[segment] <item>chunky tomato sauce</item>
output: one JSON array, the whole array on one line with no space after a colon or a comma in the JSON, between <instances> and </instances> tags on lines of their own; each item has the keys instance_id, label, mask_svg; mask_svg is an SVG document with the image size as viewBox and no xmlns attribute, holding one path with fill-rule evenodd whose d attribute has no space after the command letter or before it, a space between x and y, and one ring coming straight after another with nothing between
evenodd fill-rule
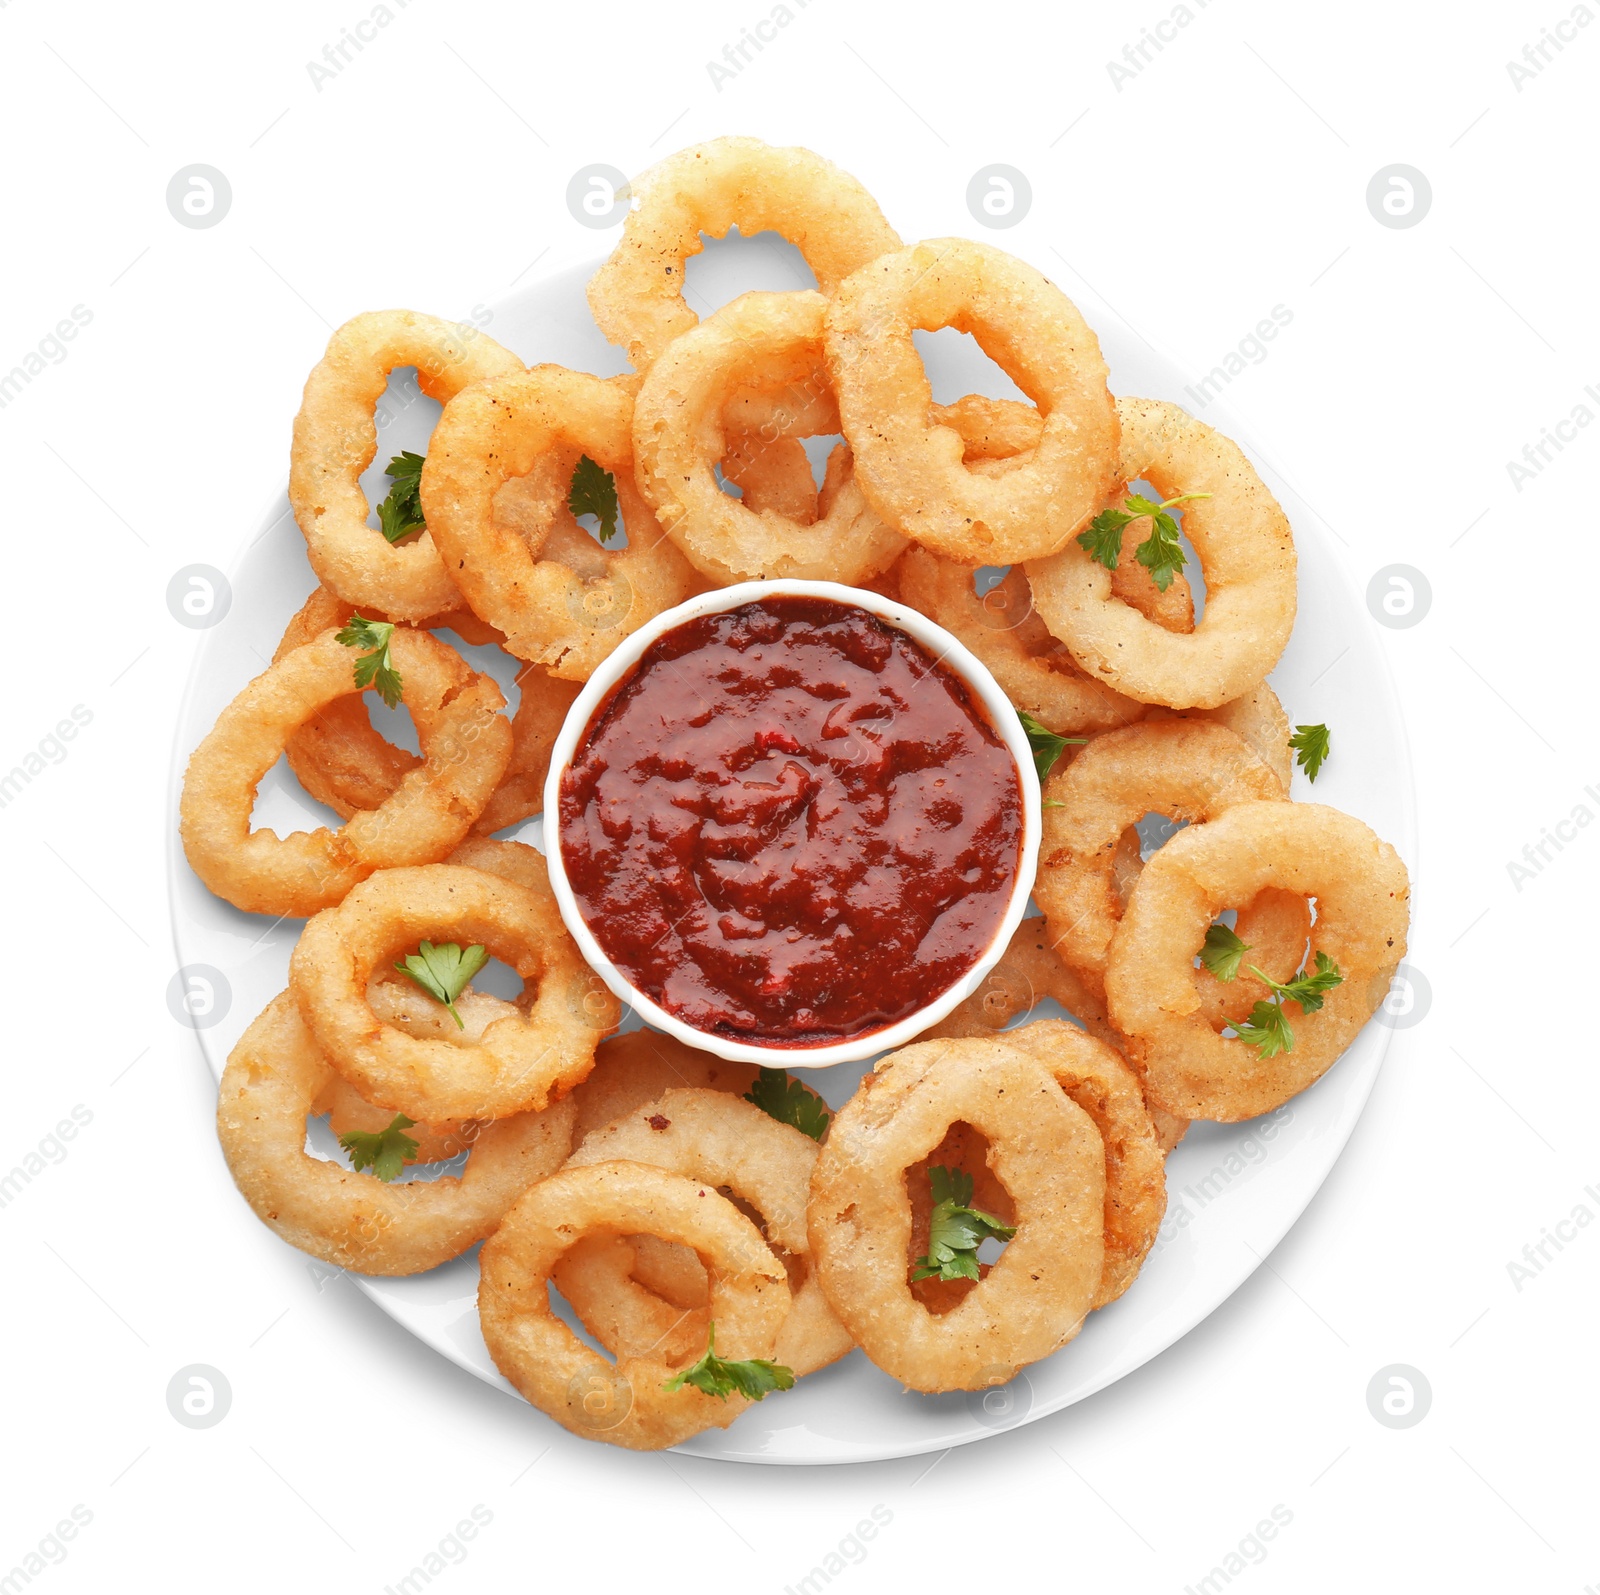
<instances>
[{"instance_id":1,"label":"chunky tomato sauce","mask_svg":"<svg viewBox=\"0 0 1600 1595\"><path fill-rule=\"evenodd\" d=\"M566 873L584 918L613 964L662 1007L696 1029L766 1045L820 1045L869 1033L902 1019L945 991L975 964L998 930L1017 874L1022 830L1022 792L1014 759L962 681L909 636L858 607L808 597L776 597L683 624L659 638L596 714L561 784L560 839Z\"/></svg>"}]
</instances>

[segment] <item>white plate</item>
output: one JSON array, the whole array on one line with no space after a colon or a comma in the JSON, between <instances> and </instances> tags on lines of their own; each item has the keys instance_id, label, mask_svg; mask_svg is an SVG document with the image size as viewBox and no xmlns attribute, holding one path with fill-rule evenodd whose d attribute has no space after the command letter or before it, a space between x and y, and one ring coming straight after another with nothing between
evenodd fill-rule
<instances>
[{"instance_id":1,"label":"white plate","mask_svg":"<svg viewBox=\"0 0 1600 1595\"><path fill-rule=\"evenodd\" d=\"M1202 1321L1248 1277L1311 1201L1347 1140L1373 1086L1390 1030L1373 1022L1324 1080L1265 1121L1233 1126L1197 1125L1168 1161L1169 1212L1156 1247L1128 1295L1092 1317L1075 1342L987 1396L913 1394L871 1366L859 1352L746 1412L728 1431L710 1431L679 1448L695 1454L752 1462L824 1464L899 1457L965 1443L1067 1407L1137 1369ZM231 570L232 604L223 621L202 633L177 731L168 832L174 935L180 966L223 975L228 991L196 1034L217 1076L236 1037L286 982L287 963L301 923L246 915L210 895L189 869L177 842L176 803L184 762L224 706L265 665L314 580L285 498L256 527ZM1361 817L1411 859L1414 830L1409 754L1394 692L1375 629L1308 511L1286 485L1266 473L1295 527L1300 556L1300 612L1293 639L1271 680L1293 721L1326 722L1334 731L1334 752L1314 795ZM582 291L593 267L553 276L492 305L491 335L528 361L552 361L609 376L625 366L592 325ZM356 1278L386 1312L458 1365L510 1392L486 1353L476 1314L476 1252L428 1274L404 1279ZM716 304L745 287L799 287L792 255L754 239L743 247L710 245L689 278ZM1099 326L1115 392L1182 400L1183 375L1116 324ZM926 341L925 356L940 401L974 390L1017 396L965 343L948 334ZM379 453L365 481L374 500L388 488L381 468L399 448L424 449L438 407L411 389L412 399L380 431ZM256 820L284 832L330 822L279 766L263 784ZM852 1092L864 1065L812 1072L809 1080L835 1107ZM1239 438L1228 416L1213 407L1205 419ZM537 842L538 820L513 835Z\"/></svg>"}]
</instances>

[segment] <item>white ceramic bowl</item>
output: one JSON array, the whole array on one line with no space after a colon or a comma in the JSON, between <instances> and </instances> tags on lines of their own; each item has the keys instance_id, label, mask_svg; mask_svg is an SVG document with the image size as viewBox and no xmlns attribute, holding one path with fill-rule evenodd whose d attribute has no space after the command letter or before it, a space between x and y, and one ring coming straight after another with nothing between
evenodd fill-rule
<instances>
[{"instance_id":1,"label":"white ceramic bowl","mask_svg":"<svg viewBox=\"0 0 1600 1595\"><path fill-rule=\"evenodd\" d=\"M1026 911L1036 868L1040 836L1040 785L1019 716L984 665L952 635L915 610L874 593L831 582L776 580L748 582L702 594L654 618L624 641L593 674L570 709L553 748L545 791L546 855L550 879L562 916L585 958L617 996L650 1025L700 1049L733 1061L780 1066L820 1067L860 1061L909 1042L976 991L1004 951ZM969 686L1016 762L1023 801L1023 831L1017 873L1005 913L990 943L968 973L935 999L893 1025L845 1041L815 1046L771 1045L732 1040L694 1028L667 1011L632 984L604 952L583 917L566 875L559 835L560 783L598 707L660 636L687 622L767 598L783 596L819 598L862 607L913 638Z\"/></svg>"}]
</instances>

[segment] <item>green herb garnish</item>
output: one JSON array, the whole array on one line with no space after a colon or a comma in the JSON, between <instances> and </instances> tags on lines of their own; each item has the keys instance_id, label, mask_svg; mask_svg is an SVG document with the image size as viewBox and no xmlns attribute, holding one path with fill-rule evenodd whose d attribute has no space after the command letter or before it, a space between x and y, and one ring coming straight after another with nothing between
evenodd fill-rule
<instances>
[{"instance_id":1,"label":"green herb garnish","mask_svg":"<svg viewBox=\"0 0 1600 1595\"><path fill-rule=\"evenodd\" d=\"M770 1392L792 1389L796 1377L790 1368L765 1359L729 1360L716 1357L714 1350L714 1321L708 1324L708 1350L701 1359L678 1373L662 1385L663 1391L674 1392L688 1383L706 1394L726 1400L729 1394L736 1392L753 1401L760 1401Z\"/></svg>"},{"instance_id":2,"label":"green herb garnish","mask_svg":"<svg viewBox=\"0 0 1600 1595\"><path fill-rule=\"evenodd\" d=\"M994 1216L969 1206L975 1185L970 1174L935 1165L929 1169L929 1180L935 1204L930 1215L929 1254L918 1259L911 1279L935 1278L979 1280L978 1247L987 1238L1009 1241L1017 1231Z\"/></svg>"},{"instance_id":3,"label":"green herb garnish","mask_svg":"<svg viewBox=\"0 0 1600 1595\"><path fill-rule=\"evenodd\" d=\"M456 943L435 945L425 940L420 943L418 953L408 955L394 966L425 992L446 1007L460 1029L465 1027L454 1004L468 982L488 961L487 949L479 943L464 950Z\"/></svg>"}]
</instances>

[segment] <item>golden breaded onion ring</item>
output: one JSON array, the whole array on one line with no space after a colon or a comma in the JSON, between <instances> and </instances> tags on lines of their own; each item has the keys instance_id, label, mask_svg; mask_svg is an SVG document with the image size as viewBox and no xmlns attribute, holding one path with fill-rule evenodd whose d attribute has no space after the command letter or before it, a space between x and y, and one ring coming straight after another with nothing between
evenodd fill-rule
<instances>
[{"instance_id":1,"label":"golden breaded onion ring","mask_svg":"<svg viewBox=\"0 0 1600 1595\"><path fill-rule=\"evenodd\" d=\"M397 310L360 314L333 333L326 352L308 378L293 433L289 499L319 580L349 605L370 605L391 618L415 621L459 608L462 601L427 528L413 540L390 545L381 531L368 525L369 505L358 478L373 461L378 443L374 412L393 369L414 365L422 392L444 403L470 383L524 369L520 360L477 328L409 311Z\"/></svg>"},{"instance_id":2,"label":"golden breaded onion ring","mask_svg":"<svg viewBox=\"0 0 1600 1595\"><path fill-rule=\"evenodd\" d=\"M1116 1049L1065 1020L1041 1019L1004 1032L1004 1042L1027 1052L1051 1074L1064 1093L1089 1115L1101 1135L1105 1156L1104 1269L1092 1306L1099 1308L1120 1297L1132 1283L1156 1238L1166 1208L1165 1153L1138 1077Z\"/></svg>"},{"instance_id":3,"label":"golden breaded onion ring","mask_svg":"<svg viewBox=\"0 0 1600 1595\"><path fill-rule=\"evenodd\" d=\"M446 564L475 612L505 634L507 650L565 680L582 681L631 631L700 588L692 568L657 524L634 484L632 383L544 365L463 391L445 409L435 430L422 476L421 495L429 526ZM578 530L566 506L572 469L585 454L614 478L627 541L626 548L605 549ZM497 497L507 484L532 476L523 528L497 517ZM545 543L568 522L587 569L550 557Z\"/></svg>"},{"instance_id":4,"label":"golden breaded onion ring","mask_svg":"<svg viewBox=\"0 0 1600 1595\"><path fill-rule=\"evenodd\" d=\"M680 336L655 361L644 380L633 413L639 485L668 534L701 574L723 585L751 579L830 579L848 584L886 570L905 548L905 540L868 505L851 471L845 471L826 514L807 521L741 501L722 491L712 468L730 451L722 416L728 391L761 383L784 385L804 378L818 365L827 303L821 293L746 293ZM848 463L849 450L839 444L834 452ZM740 446L748 451L750 434L743 433Z\"/></svg>"},{"instance_id":5,"label":"golden breaded onion ring","mask_svg":"<svg viewBox=\"0 0 1600 1595\"><path fill-rule=\"evenodd\" d=\"M637 370L643 371L676 339L694 327L698 319L683 296L685 262L703 249L702 234L720 239L736 226L744 237L772 230L799 248L824 294L831 294L846 277L867 262L901 245L873 198L857 180L807 148L771 146L751 137L726 137L678 151L630 183L632 202L618 246L589 283L588 301L597 324L610 342L625 349Z\"/></svg>"},{"instance_id":6,"label":"golden breaded onion ring","mask_svg":"<svg viewBox=\"0 0 1600 1595\"><path fill-rule=\"evenodd\" d=\"M660 1098L669 1089L713 1089L741 1096L749 1092L760 1075L757 1066L725 1060L656 1030L638 1029L610 1037L597 1048L594 1070L573 1091L578 1113L574 1131L575 1146L595 1131Z\"/></svg>"},{"instance_id":7,"label":"golden breaded onion ring","mask_svg":"<svg viewBox=\"0 0 1600 1595\"><path fill-rule=\"evenodd\" d=\"M1168 1110L1185 1116L1233 1122L1266 1113L1315 1082L1335 1062L1387 994L1392 973L1405 954L1409 893L1407 871L1396 853L1361 821L1321 804L1259 802L1238 804L1212 820L1177 833L1146 863L1109 949L1105 980L1112 1022L1128 1037L1129 1059L1143 1074L1148 1095ZM1311 945L1333 959L1343 976L1318 1012L1303 1014L1296 1003L1285 1003L1294 1048L1264 1061L1248 1043L1213 1030L1201 999L1194 960L1216 915L1232 903L1247 902L1271 887L1317 901Z\"/></svg>"},{"instance_id":8,"label":"golden breaded onion ring","mask_svg":"<svg viewBox=\"0 0 1600 1595\"><path fill-rule=\"evenodd\" d=\"M1150 812L1181 822L1209 821L1237 803L1287 799L1277 776L1244 740L1218 725L1172 719L1138 724L1092 738L1066 767L1058 767L1045 783L1039 864L1032 894L1048 921L1055 951L1090 983L1103 984L1107 948L1124 910L1116 888L1116 855L1123 834Z\"/></svg>"},{"instance_id":9,"label":"golden breaded onion ring","mask_svg":"<svg viewBox=\"0 0 1600 1595\"><path fill-rule=\"evenodd\" d=\"M306 1124L334 1072L302 1020L292 993L284 992L254 1021L232 1051L220 1085L217 1118L219 1139L235 1183L258 1216L286 1241L333 1266L373 1275L408 1275L428 1270L458 1255L492 1231L525 1187L559 1167L570 1147L573 1109L561 1102L542 1112L519 1114L480 1128L462 1176L391 1184L305 1152ZM385 1113L380 1129L394 1117Z\"/></svg>"},{"instance_id":10,"label":"golden breaded onion ring","mask_svg":"<svg viewBox=\"0 0 1600 1595\"><path fill-rule=\"evenodd\" d=\"M1076 1335L1100 1288L1104 1267L1105 1152L1094 1122L1029 1054L1000 1039L916 1043L884 1059L834 1118L813 1174L808 1224L819 1282L838 1316L874 1363L911 1388L928 1392L983 1388L1006 1381L1017 1368L1047 1356ZM931 1315L913 1295L908 1282L912 1218L904 1172L934 1149L956 1121L969 1124L989 1141L988 1163L1013 1200L1017 1234L977 1286L949 1312Z\"/></svg>"},{"instance_id":11,"label":"golden breaded onion ring","mask_svg":"<svg viewBox=\"0 0 1600 1595\"><path fill-rule=\"evenodd\" d=\"M250 830L257 787L295 733L326 706L356 693L353 670L359 651L341 644L331 629L280 658L229 703L189 760L180 806L180 831L190 865L212 891L245 911L284 916L310 915L339 902L350 888L379 868L434 862L461 842L488 802L511 756L512 733L499 687L471 669L455 651L425 632L396 627L389 652L402 681L402 700L412 715L424 757L376 808L353 813L343 826L279 836L267 829Z\"/></svg>"},{"instance_id":12,"label":"golden breaded onion ring","mask_svg":"<svg viewBox=\"0 0 1600 1595\"><path fill-rule=\"evenodd\" d=\"M1185 494L1211 495L1182 506L1183 528L1197 551L1207 587L1204 613L1192 633L1173 632L1153 622L1112 592L1112 574L1072 541L1052 557L1031 559L1027 571L1037 612L1085 670L1129 697L1177 708L1215 708L1252 691L1275 665L1288 639L1296 613L1296 553L1287 518L1239 446L1171 403L1124 397L1116 402L1122 429L1119 471L1123 481L1148 480L1165 499ZM1133 559L1145 522L1127 527L1119 561Z\"/></svg>"},{"instance_id":13,"label":"golden breaded onion ring","mask_svg":"<svg viewBox=\"0 0 1600 1595\"><path fill-rule=\"evenodd\" d=\"M1023 919L1000 961L989 971L979 989L942 1021L917 1039L992 1037L1006 1032L1015 1018L1031 1013L1043 999L1053 999L1093 1037L1124 1056L1127 1040L1109 1022L1103 992L1092 987L1060 959L1051 946L1047 924L1041 915ZM1146 1098L1145 1104L1164 1155L1170 1152L1188 1131L1188 1120L1165 1111Z\"/></svg>"},{"instance_id":14,"label":"golden breaded onion ring","mask_svg":"<svg viewBox=\"0 0 1600 1595\"><path fill-rule=\"evenodd\" d=\"M589 1073L599 1039L620 1018L620 1007L585 965L560 919L538 852L521 844L478 842L478 848L516 849L494 862L500 874L455 863L381 872L356 886L342 902L309 920L291 958L290 981L306 1021L336 1068L369 1100L423 1122L472 1118L489 1119L541 1108ZM377 1018L367 994L370 980L416 949L423 938L437 944L480 945L517 971L527 986L515 1013L490 1023L476 1042L455 1043L410 1034Z\"/></svg>"},{"instance_id":15,"label":"golden breaded onion ring","mask_svg":"<svg viewBox=\"0 0 1600 1595\"><path fill-rule=\"evenodd\" d=\"M367 987L368 1002L380 1023L393 1025L416 1037L437 1039L457 1045L475 1043L494 1020L518 1014L512 1004L490 994L465 989L454 1005L464 1025L459 1030L447 1011L408 980L391 970L374 976ZM372 1133L384 1131L394 1117L393 1111L367 1102L345 1078L330 1067L328 1077L311 1110L314 1115L327 1114L331 1133L339 1137L350 1131ZM410 1161L421 1164L447 1161L470 1149L490 1121L467 1119L416 1123L406 1133L418 1146Z\"/></svg>"},{"instance_id":16,"label":"golden breaded onion ring","mask_svg":"<svg viewBox=\"0 0 1600 1595\"><path fill-rule=\"evenodd\" d=\"M621 1357L614 1365L586 1346L552 1311L547 1284L558 1260L588 1233L647 1233L694 1249L711 1273L709 1314L716 1326L716 1355L731 1360L769 1357L790 1306L785 1271L749 1218L711 1186L640 1163L613 1162L561 1171L526 1190L482 1249L479 1312L484 1340L497 1367L528 1401L576 1435L640 1450L668 1448L710 1427L727 1427L750 1403L736 1392L721 1400L686 1384L671 1392L662 1388L678 1369L662 1356Z\"/></svg>"},{"instance_id":17,"label":"golden breaded onion ring","mask_svg":"<svg viewBox=\"0 0 1600 1595\"><path fill-rule=\"evenodd\" d=\"M845 1356L853 1343L816 1283L806 1220L809 1181L819 1152L817 1143L801 1131L770 1117L761 1109L725 1091L678 1089L592 1133L571 1153L568 1168L619 1160L649 1164L726 1189L761 1216L766 1240L790 1266L791 1308L777 1337L773 1358L801 1376ZM584 1321L592 1325L587 1307L594 1299L575 1279L571 1290L558 1271L557 1283ZM641 1326L654 1320L642 1284L612 1299L625 1309L642 1307ZM700 1314L695 1339L704 1344L704 1314Z\"/></svg>"},{"instance_id":18,"label":"golden breaded onion ring","mask_svg":"<svg viewBox=\"0 0 1600 1595\"><path fill-rule=\"evenodd\" d=\"M1099 343L1071 301L1033 267L991 246L960 239L937 239L884 256L849 277L829 307L826 348L845 436L855 452L857 478L868 500L891 526L946 558L972 565L1001 565L1049 556L1065 545L1116 484L1118 427ZM1039 442L1031 451L993 472L969 469L960 434L931 415L932 392L912 333L949 326L975 335L1043 415Z\"/></svg>"},{"instance_id":19,"label":"golden breaded onion ring","mask_svg":"<svg viewBox=\"0 0 1600 1595\"><path fill-rule=\"evenodd\" d=\"M392 795L408 772L423 763L419 756L395 745L376 730L360 697L345 697L324 706L289 739L285 751L291 769L309 795L347 820L360 810L377 808ZM579 688L576 684L558 681L536 666L524 665L518 677L519 705L511 720L512 750L504 773L472 830L484 836L519 823L542 811L544 782L554 741ZM328 627L341 627L352 611L327 589L318 587L291 621L274 656L275 661ZM459 629L460 615L446 615L433 621L440 629ZM484 628L491 640L499 635Z\"/></svg>"},{"instance_id":20,"label":"golden breaded onion ring","mask_svg":"<svg viewBox=\"0 0 1600 1595\"><path fill-rule=\"evenodd\" d=\"M1060 735L1110 730L1140 720L1148 707L1121 695L1083 671L1034 613L1027 582L1020 567L1014 567L980 598L974 589L972 569L912 546L895 567L902 599L959 638L988 668L1012 702Z\"/></svg>"}]
</instances>

